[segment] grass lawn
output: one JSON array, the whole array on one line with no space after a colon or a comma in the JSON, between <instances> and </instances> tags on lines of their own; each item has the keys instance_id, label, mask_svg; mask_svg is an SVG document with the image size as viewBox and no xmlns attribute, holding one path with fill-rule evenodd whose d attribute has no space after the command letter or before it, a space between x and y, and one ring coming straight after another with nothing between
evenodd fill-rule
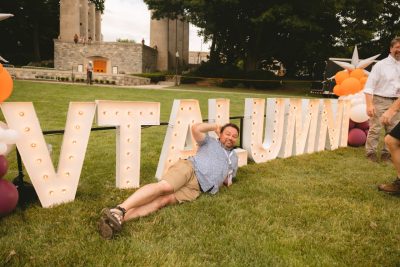
<instances>
[{"instance_id":1,"label":"grass lawn","mask_svg":"<svg viewBox=\"0 0 400 267\"><path fill-rule=\"evenodd\" d=\"M237 182L229 189L224 189L215 196L204 195L194 202L168 207L152 215L126 224L121 234L111 241L102 240L96 229L100 210L106 206L114 206L135 191L115 189L115 131L92 131L75 201L47 209L42 208L37 201L0 219L0 266L353 266L400 266L400 199L377 191L376 184L391 180L395 174L393 166L385 164L373 164L365 159L363 148L345 148L284 159L278 159L262 164L251 163L239 169ZM207 100L211 98L229 98L231 102L231 116L243 116L245 97L261 98L304 94L305 90L286 89L277 91L234 90L185 86L172 90L137 89L39 83L15 81L13 96L7 101L26 101L33 102L43 130L55 130L64 128L69 101L113 100L152 101L161 102L161 122L168 121L174 99L194 98L200 101L203 118L207 118ZM153 182L166 129L163 125L142 129L141 184ZM46 136L46 141L53 145L53 162L57 164L62 136ZM8 156L10 167L5 178L11 180L17 176L16 157L14 152Z\"/></svg>"}]
</instances>

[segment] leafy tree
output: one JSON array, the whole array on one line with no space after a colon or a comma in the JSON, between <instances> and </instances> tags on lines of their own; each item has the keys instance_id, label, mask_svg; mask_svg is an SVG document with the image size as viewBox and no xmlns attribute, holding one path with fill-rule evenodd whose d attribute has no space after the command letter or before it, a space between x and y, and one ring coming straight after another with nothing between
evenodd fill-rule
<instances>
[{"instance_id":1,"label":"leafy tree","mask_svg":"<svg viewBox=\"0 0 400 267\"><path fill-rule=\"evenodd\" d=\"M12 1L0 1L0 13L11 13L15 16L4 21L0 22L0 28L2 33L1 42L1 48L0 53L7 59L16 64L25 64L30 61L38 61L42 59L48 59L53 57L53 38L58 37L59 27L59 0L53 0L31 1L29 0L16 0Z\"/></svg>"},{"instance_id":2,"label":"leafy tree","mask_svg":"<svg viewBox=\"0 0 400 267\"><path fill-rule=\"evenodd\" d=\"M54 55L54 48L53 39L59 35L59 0L15 0L11 1L0 1L0 13L11 13L15 16L0 22L0 31L2 34L1 38L0 55L7 59L14 64L19 65L24 65L31 61L52 60ZM91 0L96 6L96 10L104 11L104 4L105 0Z\"/></svg>"},{"instance_id":3,"label":"leafy tree","mask_svg":"<svg viewBox=\"0 0 400 267\"><path fill-rule=\"evenodd\" d=\"M157 18L164 17L175 18L183 15L192 23L202 29L201 33L206 39L212 41L210 56L211 65L220 63L234 65L243 62L244 69L248 71L262 68L263 63L277 60L283 62L291 76L303 76L311 73L314 62L324 60L331 56L350 56L355 44L364 49L369 56L371 51L387 51L388 43L399 30L400 5L398 1L384 0L311 0L307 1L285 0L176 0L170 1L144 0L153 11L153 16Z\"/></svg>"}]
</instances>

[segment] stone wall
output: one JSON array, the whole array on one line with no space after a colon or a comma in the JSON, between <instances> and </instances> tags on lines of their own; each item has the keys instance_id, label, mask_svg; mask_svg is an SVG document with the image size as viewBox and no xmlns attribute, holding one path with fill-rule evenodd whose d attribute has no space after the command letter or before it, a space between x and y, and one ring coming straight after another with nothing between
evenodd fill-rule
<instances>
[{"instance_id":1,"label":"stone wall","mask_svg":"<svg viewBox=\"0 0 400 267\"><path fill-rule=\"evenodd\" d=\"M157 70L157 50L145 45L143 45L142 48L142 73L146 73L153 72Z\"/></svg>"},{"instance_id":2,"label":"stone wall","mask_svg":"<svg viewBox=\"0 0 400 267\"><path fill-rule=\"evenodd\" d=\"M89 60L101 59L107 62L107 74L112 74L114 69L119 74L127 74L149 72L154 72L156 69L157 51L145 45L132 43L110 42L94 42L90 44L67 42L58 40L54 40L54 68L60 70L77 71L83 71L82 66L85 67Z\"/></svg>"},{"instance_id":3,"label":"stone wall","mask_svg":"<svg viewBox=\"0 0 400 267\"><path fill-rule=\"evenodd\" d=\"M14 79L41 80L53 81L70 82L86 82L86 74L69 71L58 70L52 69L28 68L6 68L10 74ZM127 86L142 85L146 85L150 84L150 79L135 76L120 74L114 75L94 73L93 78L94 82L99 84L122 85Z\"/></svg>"}]
</instances>

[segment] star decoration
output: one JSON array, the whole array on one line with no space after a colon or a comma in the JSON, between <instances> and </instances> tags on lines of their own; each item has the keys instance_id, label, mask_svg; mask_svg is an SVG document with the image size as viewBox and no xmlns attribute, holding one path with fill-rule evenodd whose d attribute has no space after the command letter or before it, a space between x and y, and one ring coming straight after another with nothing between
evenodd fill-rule
<instances>
[{"instance_id":1,"label":"star decoration","mask_svg":"<svg viewBox=\"0 0 400 267\"><path fill-rule=\"evenodd\" d=\"M13 15L11 14L0 13L0 21L3 20L4 20L10 17L13 17ZM0 61L2 61L6 63L7 63L9 62L0 56Z\"/></svg>"},{"instance_id":2,"label":"star decoration","mask_svg":"<svg viewBox=\"0 0 400 267\"><path fill-rule=\"evenodd\" d=\"M330 58L331 61L347 70L349 72L355 69L364 69L374 62L376 58L380 56L380 54L370 57L366 59L360 60L358 54L357 46L355 46L353 53L353 55L351 59L341 58ZM342 62L345 61L350 61L350 63L346 62ZM363 71L367 72L366 70Z\"/></svg>"},{"instance_id":3,"label":"star decoration","mask_svg":"<svg viewBox=\"0 0 400 267\"><path fill-rule=\"evenodd\" d=\"M13 17L13 15L11 14L0 13L0 21L3 20L4 20L10 17Z\"/></svg>"}]
</instances>

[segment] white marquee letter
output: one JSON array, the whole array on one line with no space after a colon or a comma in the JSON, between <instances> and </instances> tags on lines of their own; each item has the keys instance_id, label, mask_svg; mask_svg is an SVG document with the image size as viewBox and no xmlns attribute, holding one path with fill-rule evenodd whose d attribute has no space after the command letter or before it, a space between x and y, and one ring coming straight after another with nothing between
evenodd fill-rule
<instances>
[{"instance_id":1,"label":"white marquee letter","mask_svg":"<svg viewBox=\"0 0 400 267\"><path fill-rule=\"evenodd\" d=\"M202 118L198 100L185 99L187 100L174 100L168 126L159 160L156 174L156 178L161 179L163 175L168 169L173 164L180 159L185 159L196 153L197 147L192 135L190 127L195 123L202 123Z\"/></svg>"},{"instance_id":2,"label":"white marquee letter","mask_svg":"<svg viewBox=\"0 0 400 267\"><path fill-rule=\"evenodd\" d=\"M140 164L141 130L141 125L160 125L160 102L140 102L118 101L96 101L98 105L98 114L97 112L98 125L105 126L116 126L116 186L119 188L132 188L139 187L140 181Z\"/></svg>"},{"instance_id":3,"label":"white marquee letter","mask_svg":"<svg viewBox=\"0 0 400 267\"><path fill-rule=\"evenodd\" d=\"M41 203L43 207L48 207L65 202L73 201L75 197L87 146L95 110L95 103L70 103L69 108L63 141L60 154L59 165L57 173L55 172L40 125L33 106L30 102L23 103L11 102L1 104L2 111L6 119L9 126L19 132L21 135L16 144L27 171Z\"/></svg>"},{"instance_id":4,"label":"white marquee letter","mask_svg":"<svg viewBox=\"0 0 400 267\"><path fill-rule=\"evenodd\" d=\"M243 146L249 153L249 157L253 159L257 163L265 162L276 158L281 148L284 125L285 99L280 98L274 99L267 99L267 115L266 120L264 142L263 142L262 137L264 120L265 100L263 99L255 99L249 98L245 100L245 110L243 136Z\"/></svg>"}]
</instances>

